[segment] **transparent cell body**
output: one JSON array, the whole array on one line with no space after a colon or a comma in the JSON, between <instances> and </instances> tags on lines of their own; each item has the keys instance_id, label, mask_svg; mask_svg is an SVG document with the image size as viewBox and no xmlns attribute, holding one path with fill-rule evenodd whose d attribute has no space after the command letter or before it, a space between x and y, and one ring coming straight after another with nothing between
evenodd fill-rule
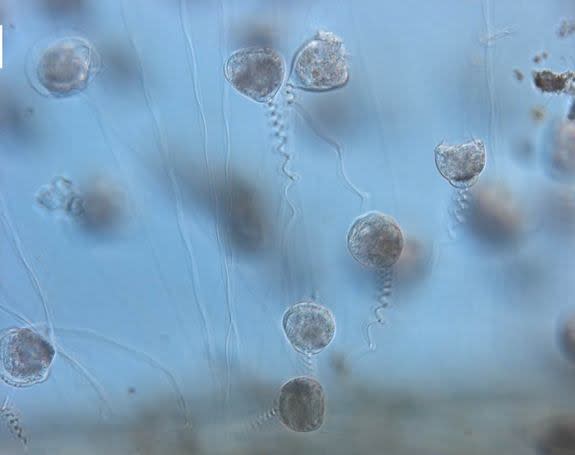
<instances>
[{"instance_id":1,"label":"transparent cell body","mask_svg":"<svg viewBox=\"0 0 575 455\"><path fill-rule=\"evenodd\" d=\"M298 377L290 380L281 387L278 399L277 415L282 423L289 429L296 432L310 432L318 430L323 424L325 415L325 396L323 388L317 380L309 377Z\"/></svg>"},{"instance_id":2,"label":"transparent cell body","mask_svg":"<svg viewBox=\"0 0 575 455\"><path fill-rule=\"evenodd\" d=\"M335 319L331 311L327 308L319 304L312 302L301 302L292 306L284 313L283 320L283 327L285 335L295 350L307 356L318 354L326 348L334 338L336 329Z\"/></svg>"},{"instance_id":3,"label":"transparent cell body","mask_svg":"<svg viewBox=\"0 0 575 455\"><path fill-rule=\"evenodd\" d=\"M474 185L485 166L486 158L485 147L483 141L479 140L473 140L465 143L455 145L451 145L444 143L439 144L435 149L435 161L438 171L453 187L466 189Z\"/></svg>"},{"instance_id":4,"label":"transparent cell body","mask_svg":"<svg viewBox=\"0 0 575 455\"><path fill-rule=\"evenodd\" d=\"M15 387L28 387L43 382L48 379L50 371L56 352L53 345L39 333L29 328L9 328L0 333L0 378L6 383Z\"/></svg>"},{"instance_id":5,"label":"transparent cell body","mask_svg":"<svg viewBox=\"0 0 575 455\"><path fill-rule=\"evenodd\" d=\"M394 265L400 257L404 246L404 237L401 228L395 219L390 216L380 212L373 211L364 214L357 218L353 223L348 232L347 239L347 246L350 253L354 259L364 266L371 269L380 270Z\"/></svg>"},{"instance_id":6,"label":"transparent cell body","mask_svg":"<svg viewBox=\"0 0 575 455\"><path fill-rule=\"evenodd\" d=\"M90 41L81 37L64 37L52 41L45 45L38 46L33 52L28 64L28 76L33 87L42 95L56 97L68 97L85 90L94 76L101 71L102 65L100 55Z\"/></svg>"},{"instance_id":7,"label":"transparent cell body","mask_svg":"<svg viewBox=\"0 0 575 455\"><path fill-rule=\"evenodd\" d=\"M53 178L50 183L42 186L36 193L36 202L43 208L49 211L56 211L60 210L67 211L70 204L71 204L77 193L72 182L68 179L62 176L58 176Z\"/></svg>"},{"instance_id":8,"label":"transparent cell body","mask_svg":"<svg viewBox=\"0 0 575 455\"><path fill-rule=\"evenodd\" d=\"M226 61L224 68L224 73L227 80L238 92L256 102L261 103L265 103L272 100L282 85L285 77L285 65L283 57L275 50L271 48L257 47L240 49L231 54Z\"/></svg>"},{"instance_id":9,"label":"transparent cell body","mask_svg":"<svg viewBox=\"0 0 575 455\"><path fill-rule=\"evenodd\" d=\"M349 68L347 55L343 40L334 33L326 31L318 31L316 35L304 43L297 52L292 63L294 79L294 85L298 88L309 91L329 91L346 85L349 79Z\"/></svg>"}]
</instances>

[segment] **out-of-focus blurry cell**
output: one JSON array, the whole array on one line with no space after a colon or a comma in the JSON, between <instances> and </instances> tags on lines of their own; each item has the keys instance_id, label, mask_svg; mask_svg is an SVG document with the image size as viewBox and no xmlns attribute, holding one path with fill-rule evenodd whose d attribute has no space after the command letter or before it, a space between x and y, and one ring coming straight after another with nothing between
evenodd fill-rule
<instances>
[{"instance_id":1,"label":"out-of-focus blurry cell","mask_svg":"<svg viewBox=\"0 0 575 455\"><path fill-rule=\"evenodd\" d=\"M428 239L410 234L406 234L403 248L400 256L394 267L396 276L399 284L412 284L424 278L428 273L431 267L433 258L433 245Z\"/></svg>"},{"instance_id":2,"label":"out-of-focus blurry cell","mask_svg":"<svg viewBox=\"0 0 575 455\"><path fill-rule=\"evenodd\" d=\"M502 181L487 181L472 188L470 202L470 230L481 240L496 244L503 244L512 242L518 239L525 231L527 220L527 215L516 194Z\"/></svg>"},{"instance_id":3,"label":"out-of-focus blurry cell","mask_svg":"<svg viewBox=\"0 0 575 455\"><path fill-rule=\"evenodd\" d=\"M33 87L42 95L57 97L65 97L73 95L86 89L89 83L102 68L102 62L99 54L91 42L81 37L65 37L51 41L47 46L39 46L34 49L28 63L28 76Z\"/></svg>"},{"instance_id":4,"label":"out-of-focus blurry cell","mask_svg":"<svg viewBox=\"0 0 575 455\"><path fill-rule=\"evenodd\" d=\"M335 89L346 85L349 79L349 70L346 50L342 39L333 33L326 31L318 31L315 36L303 44L296 54L294 58L292 66L296 77L295 84L300 89L312 91L326 91Z\"/></svg>"},{"instance_id":5,"label":"out-of-focus blurry cell","mask_svg":"<svg viewBox=\"0 0 575 455\"><path fill-rule=\"evenodd\" d=\"M97 43L99 52L102 60L105 64L105 74L102 76L107 80L119 86L124 86L138 81L139 77L139 71L137 59L131 50L118 35L113 37L108 37L102 41Z\"/></svg>"},{"instance_id":6,"label":"out-of-focus blurry cell","mask_svg":"<svg viewBox=\"0 0 575 455\"><path fill-rule=\"evenodd\" d=\"M552 123L550 129L551 135L550 140L544 146L546 151L545 158L548 170L552 178L562 181L572 181L575 177L575 121L567 120L560 120Z\"/></svg>"},{"instance_id":7,"label":"out-of-focus blurry cell","mask_svg":"<svg viewBox=\"0 0 575 455\"><path fill-rule=\"evenodd\" d=\"M517 140L514 144L511 149L511 156L519 165L527 167L533 164L536 155L536 151L535 147L533 143L530 139L526 138L522 138Z\"/></svg>"},{"instance_id":8,"label":"out-of-focus blurry cell","mask_svg":"<svg viewBox=\"0 0 575 455\"><path fill-rule=\"evenodd\" d=\"M0 91L3 95L0 99L0 133L9 135L20 138L28 137L32 131L30 121L34 114L33 108L24 104L24 98L20 97L18 93L15 89L7 84L0 84Z\"/></svg>"},{"instance_id":9,"label":"out-of-focus blurry cell","mask_svg":"<svg viewBox=\"0 0 575 455\"><path fill-rule=\"evenodd\" d=\"M226 230L232 243L238 250L246 252L255 252L261 250L270 241L271 229L264 202L258 191L250 182L239 175L235 174L220 182L220 194L224 196L222 200L224 201L222 215L224 221L228 228Z\"/></svg>"},{"instance_id":10,"label":"out-of-focus blurry cell","mask_svg":"<svg viewBox=\"0 0 575 455\"><path fill-rule=\"evenodd\" d=\"M560 348L562 352L566 357L569 361L575 364L575 313L571 313L566 317L560 320L558 330L558 339Z\"/></svg>"},{"instance_id":11,"label":"out-of-focus blurry cell","mask_svg":"<svg viewBox=\"0 0 575 455\"><path fill-rule=\"evenodd\" d=\"M571 415L566 415L555 417L544 423L543 429L537 439L536 444L537 453L540 455L569 455L575 453L575 416Z\"/></svg>"},{"instance_id":12,"label":"out-of-focus blurry cell","mask_svg":"<svg viewBox=\"0 0 575 455\"><path fill-rule=\"evenodd\" d=\"M89 3L89 0L35 0L35 2L42 11L56 19L59 19L63 16L76 15L84 13Z\"/></svg>"},{"instance_id":13,"label":"out-of-focus blurry cell","mask_svg":"<svg viewBox=\"0 0 575 455\"><path fill-rule=\"evenodd\" d=\"M278 29L279 25L272 22L272 18L268 21L263 17L259 17L250 18L233 27L231 31L231 40L240 48L258 47L271 48L275 47L278 43L280 36Z\"/></svg>"},{"instance_id":14,"label":"out-of-focus blurry cell","mask_svg":"<svg viewBox=\"0 0 575 455\"><path fill-rule=\"evenodd\" d=\"M547 226L561 233L572 236L573 230L575 226L575 192L573 188L567 185L555 185L546 188L542 191L541 206L541 210L544 219Z\"/></svg>"},{"instance_id":15,"label":"out-of-focus blurry cell","mask_svg":"<svg viewBox=\"0 0 575 455\"><path fill-rule=\"evenodd\" d=\"M75 206L70 206L68 210L73 210L73 213L86 227L99 230L113 227L118 224L123 216L126 202L124 192L121 187L111 180L104 177L99 177L91 180L83 186L81 193L73 202Z\"/></svg>"}]
</instances>

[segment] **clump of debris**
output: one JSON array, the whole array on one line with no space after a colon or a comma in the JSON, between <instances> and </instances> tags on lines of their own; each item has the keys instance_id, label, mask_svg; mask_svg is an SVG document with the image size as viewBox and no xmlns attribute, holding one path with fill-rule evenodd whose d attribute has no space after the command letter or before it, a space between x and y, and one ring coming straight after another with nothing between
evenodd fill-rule
<instances>
[{"instance_id":1,"label":"clump of debris","mask_svg":"<svg viewBox=\"0 0 575 455\"><path fill-rule=\"evenodd\" d=\"M571 95L575 94L575 73L570 71L559 73L544 69L546 70L534 71L532 73L535 86L544 93L566 93Z\"/></svg>"}]
</instances>

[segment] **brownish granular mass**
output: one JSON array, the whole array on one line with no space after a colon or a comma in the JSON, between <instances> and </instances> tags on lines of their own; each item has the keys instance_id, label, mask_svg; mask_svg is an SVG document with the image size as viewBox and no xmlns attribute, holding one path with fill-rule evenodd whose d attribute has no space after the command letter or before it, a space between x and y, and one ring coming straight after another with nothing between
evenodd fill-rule
<instances>
[{"instance_id":1,"label":"brownish granular mass","mask_svg":"<svg viewBox=\"0 0 575 455\"><path fill-rule=\"evenodd\" d=\"M568 88L569 84L574 78L575 74L571 72L556 73L549 70L541 70L539 71L533 71L533 80L536 87L543 92L548 93L560 93L564 91Z\"/></svg>"}]
</instances>

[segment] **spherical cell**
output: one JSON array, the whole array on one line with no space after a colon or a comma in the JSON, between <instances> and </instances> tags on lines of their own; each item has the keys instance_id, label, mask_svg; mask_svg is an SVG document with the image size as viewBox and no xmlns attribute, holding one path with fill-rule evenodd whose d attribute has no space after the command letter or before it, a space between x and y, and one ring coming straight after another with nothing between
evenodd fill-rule
<instances>
[{"instance_id":1,"label":"spherical cell","mask_svg":"<svg viewBox=\"0 0 575 455\"><path fill-rule=\"evenodd\" d=\"M52 344L41 335L32 329L26 328L10 328L2 332L0 336L0 378L6 383L15 387L24 387L33 385L45 381L48 377L53 360L56 352Z\"/></svg>"},{"instance_id":2,"label":"spherical cell","mask_svg":"<svg viewBox=\"0 0 575 455\"><path fill-rule=\"evenodd\" d=\"M469 188L475 183L485 166L486 156L484 143L480 140L474 140L469 142L457 145L439 144L435 149L435 160L437 168L441 175L452 185L457 188Z\"/></svg>"},{"instance_id":3,"label":"spherical cell","mask_svg":"<svg viewBox=\"0 0 575 455\"><path fill-rule=\"evenodd\" d=\"M278 408L278 415L282 423L291 430L297 432L310 432L319 429L323 424L325 412L325 397L323 389L320 383L314 379L307 377L297 377L284 384L280 390Z\"/></svg>"},{"instance_id":4,"label":"spherical cell","mask_svg":"<svg viewBox=\"0 0 575 455\"><path fill-rule=\"evenodd\" d=\"M369 212L356 219L349 230L347 238L347 243L348 249L352 256L362 265L374 269L382 269L394 265L401 255L404 244L404 237L401 229L395 219L380 212Z\"/></svg>"},{"instance_id":5,"label":"spherical cell","mask_svg":"<svg viewBox=\"0 0 575 455\"><path fill-rule=\"evenodd\" d=\"M245 48L235 51L226 61L224 70L226 79L236 90L254 101L261 103L267 102L273 98L281 86L285 76L285 65L282 57L276 50L269 48Z\"/></svg>"},{"instance_id":6,"label":"spherical cell","mask_svg":"<svg viewBox=\"0 0 575 455\"><path fill-rule=\"evenodd\" d=\"M92 44L83 38L75 37L66 37L54 41L41 51L34 58L31 77L33 85L41 94L58 97L64 97L72 95L85 89L90 81L101 69L101 58Z\"/></svg>"},{"instance_id":7,"label":"spherical cell","mask_svg":"<svg viewBox=\"0 0 575 455\"><path fill-rule=\"evenodd\" d=\"M317 354L327 347L333 339L335 332L335 319L330 310L323 306L313 302L302 302L291 306L285 313L283 319L283 328L286 336L289 341L296 350L306 355Z\"/></svg>"},{"instance_id":8,"label":"spherical cell","mask_svg":"<svg viewBox=\"0 0 575 455\"><path fill-rule=\"evenodd\" d=\"M319 31L315 36L304 44L297 53L294 60L293 67L298 80L299 88L311 91L326 91L338 88L343 86L349 81L349 68L346 50L342 39L333 33L324 31Z\"/></svg>"},{"instance_id":9,"label":"spherical cell","mask_svg":"<svg viewBox=\"0 0 575 455\"><path fill-rule=\"evenodd\" d=\"M470 226L473 233L481 239L486 240L494 244L499 245L517 240L525 229L526 221L526 216L524 208L520 203L514 191L504 182L497 181L495 182L483 182L474 187L471 196L471 221Z\"/></svg>"}]
</instances>

